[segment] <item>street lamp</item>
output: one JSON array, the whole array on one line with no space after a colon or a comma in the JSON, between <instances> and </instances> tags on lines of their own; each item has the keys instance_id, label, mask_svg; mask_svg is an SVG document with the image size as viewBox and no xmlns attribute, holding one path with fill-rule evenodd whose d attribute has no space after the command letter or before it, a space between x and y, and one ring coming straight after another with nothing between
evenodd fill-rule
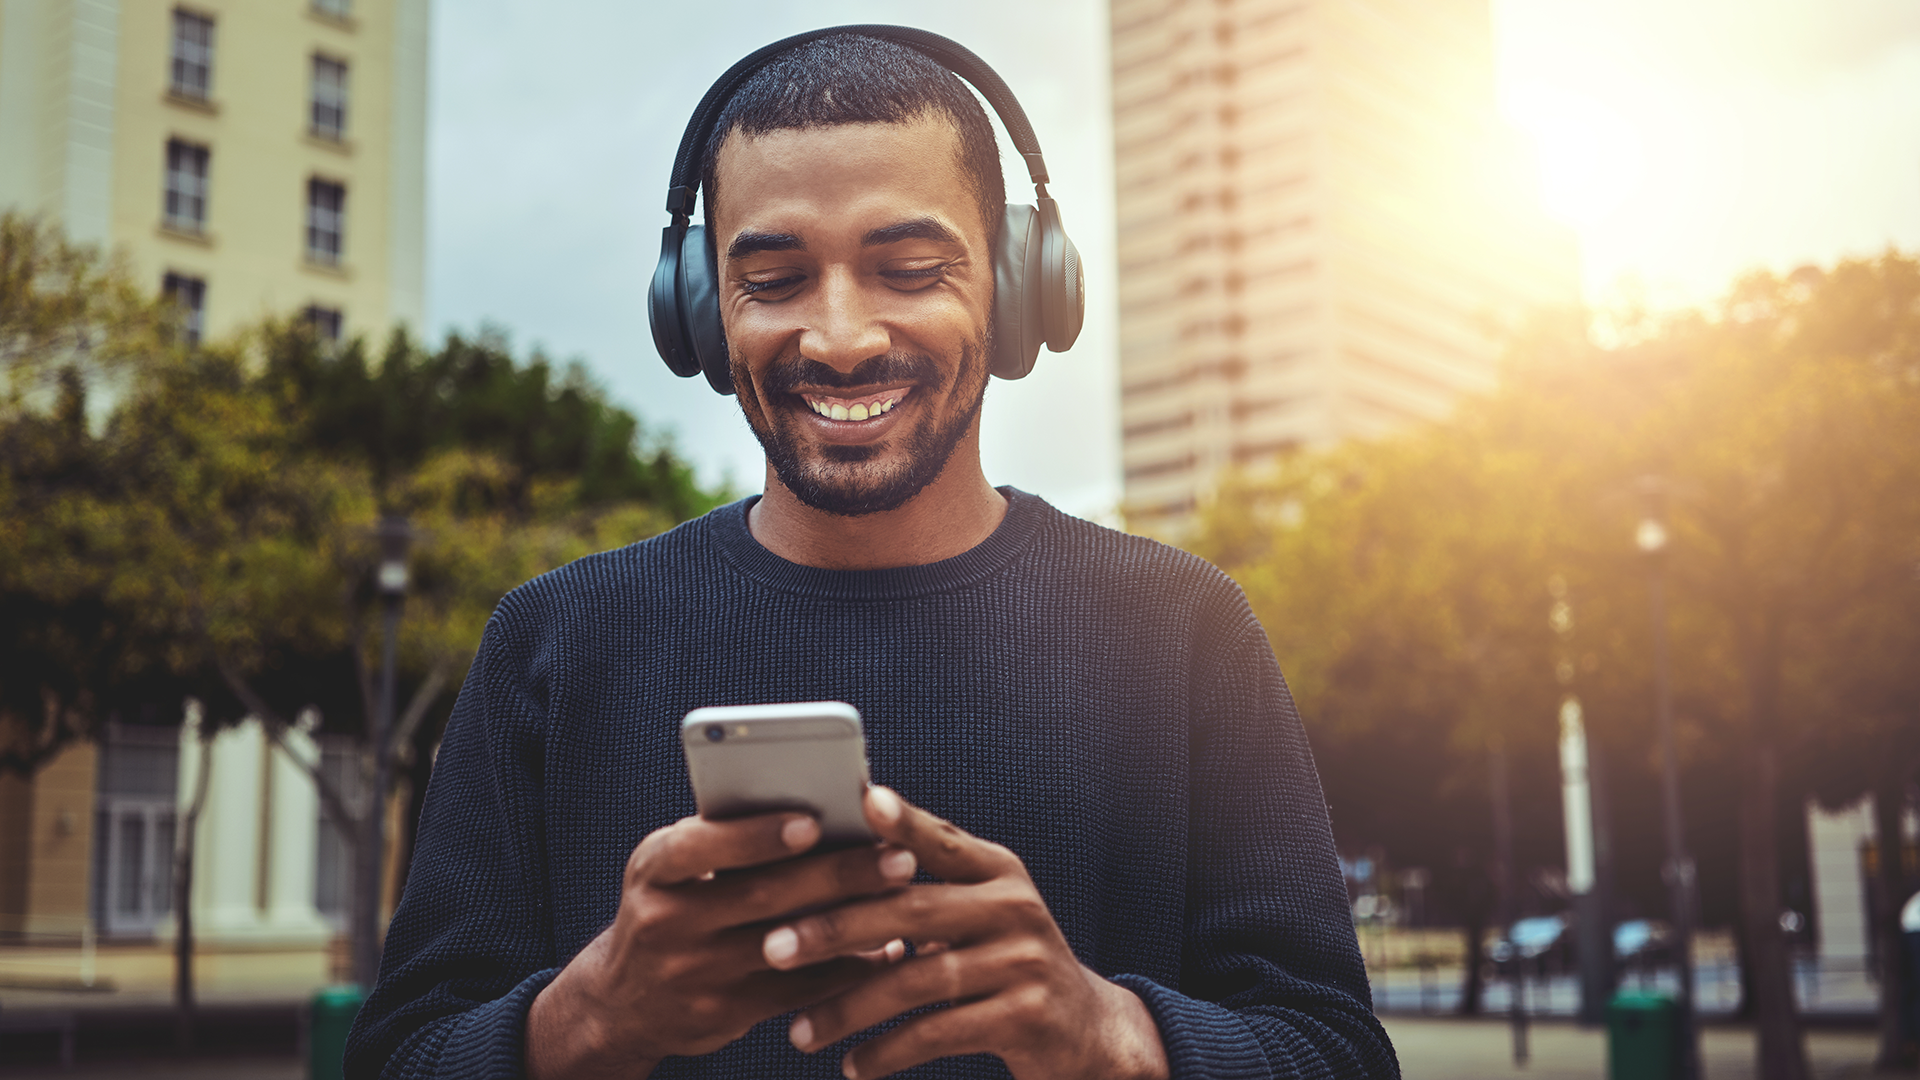
<instances>
[{"instance_id":1,"label":"street lamp","mask_svg":"<svg viewBox=\"0 0 1920 1080\"><path fill-rule=\"evenodd\" d=\"M1678 998L1681 1078L1693 1080L1700 1078L1691 940L1695 867L1684 842L1677 757L1674 740L1665 582L1669 534L1665 518L1666 486L1662 477L1646 477L1640 484L1645 500L1645 512L1635 531L1635 541L1647 565L1653 637L1656 718L1662 758L1662 796L1667 858L1664 874L1670 891L1675 948L1679 967L1679 993Z\"/></svg>"},{"instance_id":2,"label":"street lamp","mask_svg":"<svg viewBox=\"0 0 1920 1080\"><path fill-rule=\"evenodd\" d=\"M373 790L363 817L355 973L362 987L370 993L377 978L382 938L380 922L385 848L386 795L391 785L391 755L387 746L392 726L396 692L396 662L397 628L410 579L408 553L414 534L403 515L385 515L376 531L381 556L374 579L383 608L383 651L378 698L369 741L373 762Z\"/></svg>"}]
</instances>

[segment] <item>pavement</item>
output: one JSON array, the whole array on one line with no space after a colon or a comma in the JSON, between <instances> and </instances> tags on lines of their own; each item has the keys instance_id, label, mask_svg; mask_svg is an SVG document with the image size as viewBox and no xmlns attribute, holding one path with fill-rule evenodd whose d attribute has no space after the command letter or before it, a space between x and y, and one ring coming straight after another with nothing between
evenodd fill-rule
<instances>
[{"instance_id":1,"label":"pavement","mask_svg":"<svg viewBox=\"0 0 1920 1080\"><path fill-rule=\"evenodd\" d=\"M1603 1080L1608 1072L1605 1030L1583 1028L1563 1020L1528 1024L1528 1060L1524 1067L1514 1065L1512 1030L1503 1018L1386 1017L1381 1018L1398 1051L1404 1080ZM1872 1031L1815 1031L1805 1033L1808 1056L1815 1080L1848 1080L1870 1076L1876 1040ZM1754 1035L1749 1028L1709 1026L1702 1034L1702 1051L1705 1080L1754 1080Z\"/></svg>"},{"instance_id":2,"label":"pavement","mask_svg":"<svg viewBox=\"0 0 1920 1080\"><path fill-rule=\"evenodd\" d=\"M1382 1019L1397 1048L1406 1080L1603 1080L1607 1075L1605 1033L1562 1021L1539 1021L1528 1026L1528 1061L1524 1067L1514 1065L1512 1034L1505 1020L1390 1016ZM107 1060L88 1060L85 1053L72 1071L63 1071L53 1062L14 1067L0 1061L0 1076L28 1080L233 1080L305 1080L304 1062L292 1054L216 1055L185 1059L155 1052ZM1870 1077L1875 1038L1871 1031L1808 1031L1806 1042L1815 1080L1851 1080ZM1709 1027L1704 1033L1702 1046L1706 1080L1751 1080L1754 1076L1752 1031L1733 1027Z\"/></svg>"}]
</instances>

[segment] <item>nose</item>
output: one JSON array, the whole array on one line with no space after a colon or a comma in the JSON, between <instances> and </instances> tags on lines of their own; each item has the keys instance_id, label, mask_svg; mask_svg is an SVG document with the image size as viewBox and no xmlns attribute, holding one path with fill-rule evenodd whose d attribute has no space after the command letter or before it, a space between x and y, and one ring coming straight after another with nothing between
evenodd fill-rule
<instances>
[{"instance_id":1,"label":"nose","mask_svg":"<svg viewBox=\"0 0 1920 1080\"><path fill-rule=\"evenodd\" d=\"M812 316L802 333L799 344L801 355L843 372L850 371L864 361L887 353L891 346L890 336L869 296L854 272L844 267L829 267L825 271L815 292Z\"/></svg>"}]
</instances>

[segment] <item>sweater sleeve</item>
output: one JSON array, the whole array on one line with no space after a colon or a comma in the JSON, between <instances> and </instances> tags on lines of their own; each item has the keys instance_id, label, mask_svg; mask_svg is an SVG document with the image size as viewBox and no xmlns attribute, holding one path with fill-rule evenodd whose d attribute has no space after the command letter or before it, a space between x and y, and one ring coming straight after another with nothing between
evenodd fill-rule
<instances>
[{"instance_id":1,"label":"sweater sleeve","mask_svg":"<svg viewBox=\"0 0 1920 1080\"><path fill-rule=\"evenodd\" d=\"M1142 976L1120 975L1115 980L1140 995L1159 1026L1174 1078L1398 1078L1400 1069L1388 1038L1375 1016L1338 864L1324 798L1301 722L1263 630L1236 587L1230 603L1196 658L1190 757L1189 870L1180 987L1170 989Z\"/></svg>"},{"instance_id":2,"label":"sweater sleeve","mask_svg":"<svg viewBox=\"0 0 1920 1080\"><path fill-rule=\"evenodd\" d=\"M542 657L529 635L513 633L509 598L493 616L458 698L438 753L420 819L407 887L388 928L377 985L355 1020L348 1042L345 1075L351 1078L516 1078L524 1075L524 1021L533 999L558 971L545 881L540 769L544 724Z\"/></svg>"}]
</instances>

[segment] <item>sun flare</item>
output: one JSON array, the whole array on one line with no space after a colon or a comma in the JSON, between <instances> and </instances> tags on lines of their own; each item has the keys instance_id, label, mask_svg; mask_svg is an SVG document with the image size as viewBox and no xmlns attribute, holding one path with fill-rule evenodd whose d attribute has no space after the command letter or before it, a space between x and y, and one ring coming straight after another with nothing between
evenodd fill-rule
<instances>
[{"instance_id":1,"label":"sun flare","mask_svg":"<svg viewBox=\"0 0 1920 1080\"><path fill-rule=\"evenodd\" d=\"M1637 192L1645 178L1646 156L1643 136L1624 114L1601 100L1556 88L1536 85L1509 94L1507 104L1508 117L1532 145L1543 206L1553 217L1582 230L1600 227Z\"/></svg>"}]
</instances>

